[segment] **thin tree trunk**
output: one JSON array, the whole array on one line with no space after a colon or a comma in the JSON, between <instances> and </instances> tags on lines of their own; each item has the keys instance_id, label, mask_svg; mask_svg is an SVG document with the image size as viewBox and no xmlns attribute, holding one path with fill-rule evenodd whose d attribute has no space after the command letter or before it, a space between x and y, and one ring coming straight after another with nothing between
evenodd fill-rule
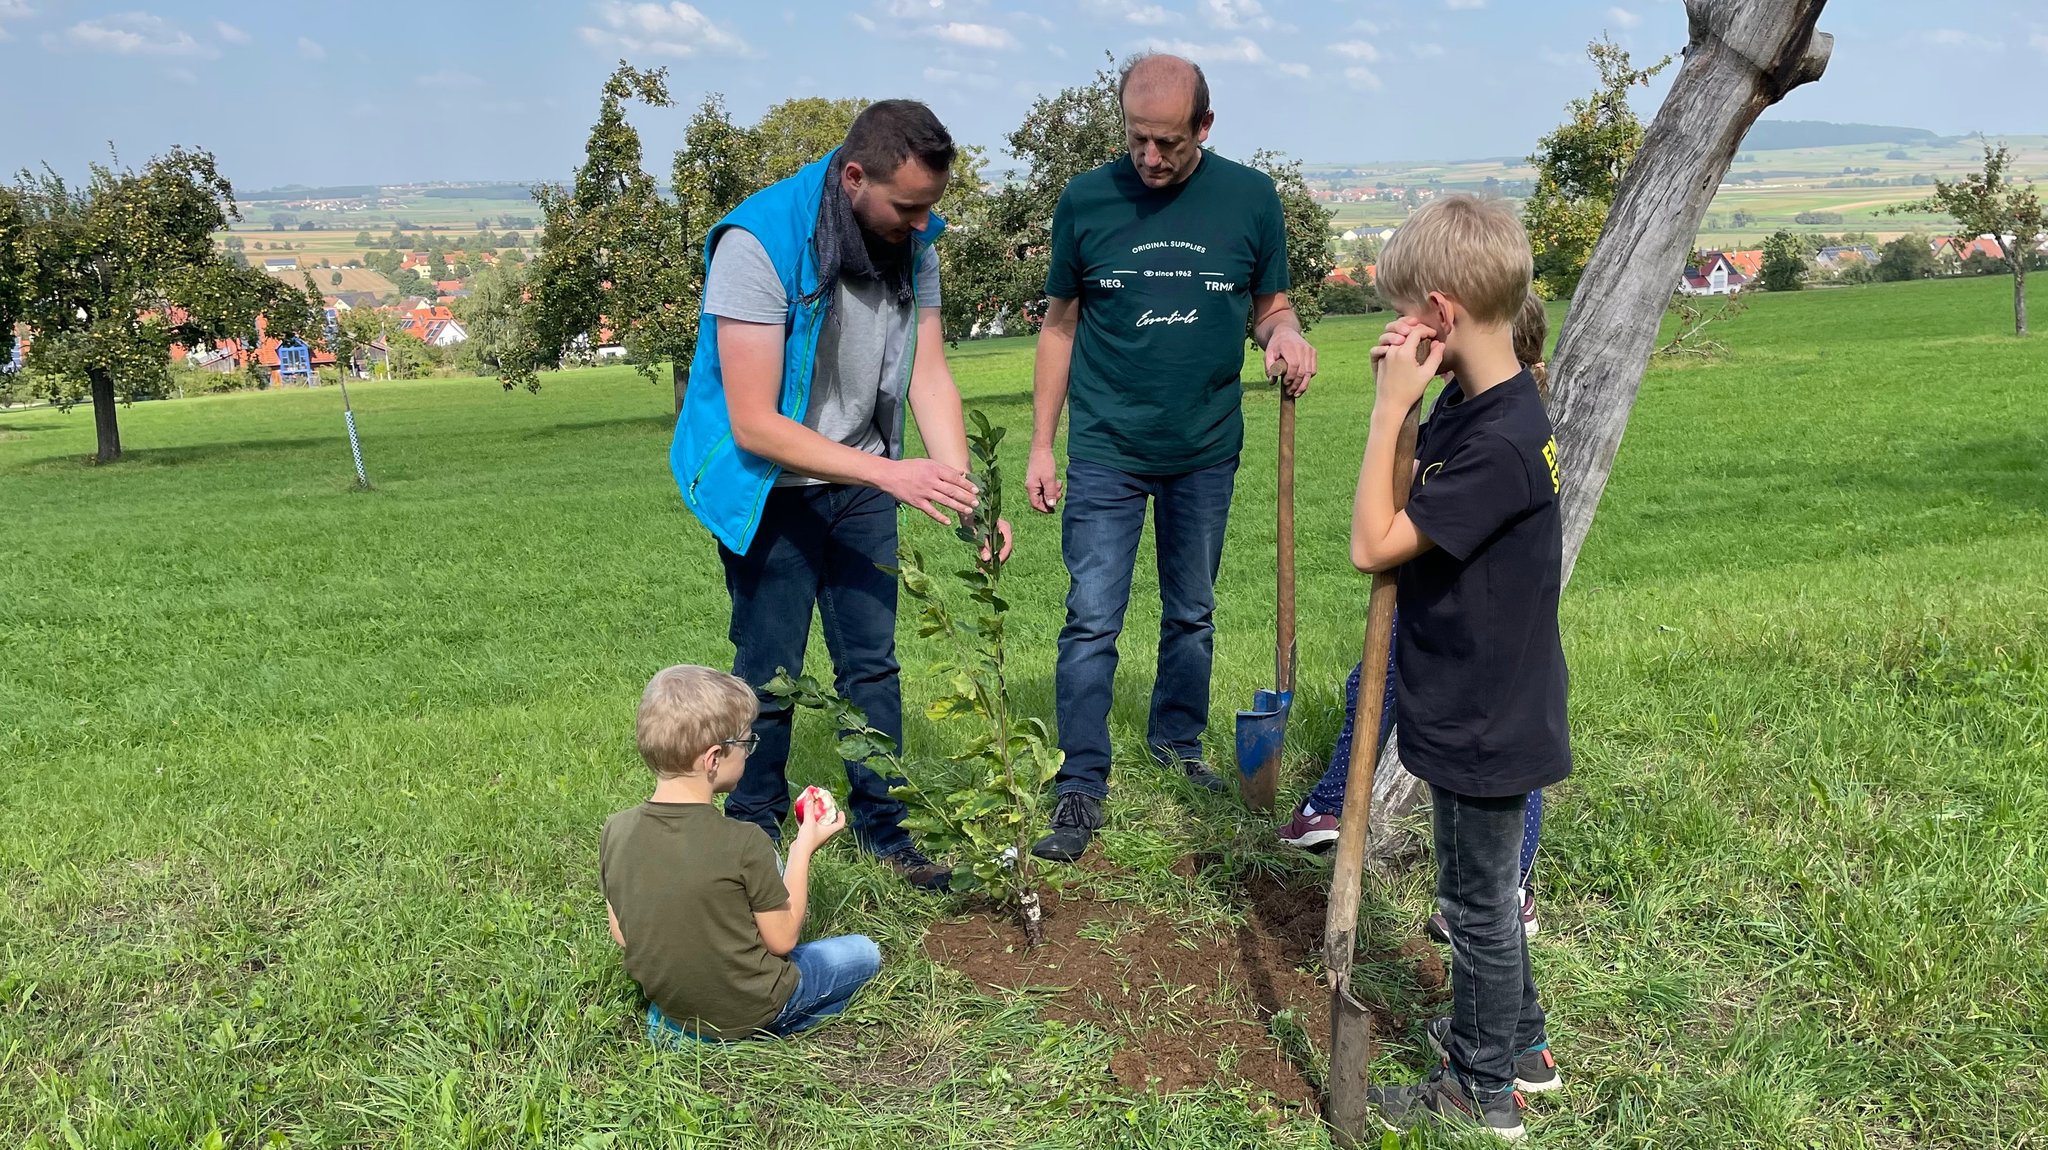
<instances>
[{"instance_id":1,"label":"thin tree trunk","mask_svg":"<svg viewBox=\"0 0 2048 1150\"><path fill-rule=\"evenodd\" d=\"M119 460L122 453L118 427L114 378L105 368L95 367L88 370L97 439L96 463L105 464Z\"/></svg>"},{"instance_id":2,"label":"thin tree trunk","mask_svg":"<svg viewBox=\"0 0 2048 1150\"><path fill-rule=\"evenodd\" d=\"M1607 481L1654 344L1658 325L1708 206L1747 131L1761 113L1796 87L1820 78L1831 52L1832 36L1814 31L1826 0L1686 0L1690 34L1684 62L1624 178L1566 317L1551 365L1553 415L1563 462L1564 578L1568 582ZM1397 750L1391 745L1382 758L1376 782L1370 848L1372 858L1386 864L1412 853L1419 846L1403 827L1427 788L1399 765Z\"/></svg>"},{"instance_id":3,"label":"thin tree trunk","mask_svg":"<svg viewBox=\"0 0 2048 1150\"><path fill-rule=\"evenodd\" d=\"M2023 337L2028 334L2025 290L2025 270L2023 253L2021 260L2015 263L2014 278L2015 293L2014 300L2016 335Z\"/></svg>"},{"instance_id":4,"label":"thin tree trunk","mask_svg":"<svg viewBox=\"0 0 2048 1150\"><path fill-rule=\"evenodd\" d=\"M674 397L674 413L679 417L682 413L687 389L689 369L686 363L679 359L672 361L672 381Z\"/></svg>"}]
</instances>

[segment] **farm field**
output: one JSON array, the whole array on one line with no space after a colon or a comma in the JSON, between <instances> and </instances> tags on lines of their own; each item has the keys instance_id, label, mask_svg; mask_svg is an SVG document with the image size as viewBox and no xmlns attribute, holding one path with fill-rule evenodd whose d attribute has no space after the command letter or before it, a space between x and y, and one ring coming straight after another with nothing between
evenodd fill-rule
<instances>
[{"instance_id":1,"label":"farm field","mask_svg":"<svg viewBox=\"0 0 2048 1150\"><path fill-rule=\"evenodd\" d=\"M551 374L538 395L504 393L493 379L352 385L373 491L355 494L337 393L298 389L134 405L120 413L127 461L92 469L90 411L0 411L0 980L0 1143L29 1146L1325 1147L1305 1102L1319 1078L1314 942L1328 861L1287 852L1230 798L1194 793L1141 761L1158 607L1148 550L1141 553L1113 719L1119 756L1108 830L1054 914L1060 954L1031 956L969 898L912 896L840 841L819 854L808 935L866 932L885 952L885 971L842 1018L800 1042L650 1049L597 892L597 828L648 790L630 735L639 688L663 664L729 659L719 561L669 480L670 391L619 367ZM1763 296L1722 330L1722 359L1653 366L1564 610L1577 773L1548 797L1534 953L1567 1089L1532 1102L1530 1146L1581 1149L1654 1145L1862 1150L2036 1146L2048 1138L2048 707L2048 436L2038 416L2048 354L2010 336L2010 282L1996 276ZM1300 410L1301 673L1283 802L1310 785L1334 741L1365 598L1344 550L1378 320L1339 317L1313 331L1325 368ZM1274 394L1247 391L1247 447L1221 585L1211 752L1227 764L1233 709L1270 682ZM1427 1065L1421 1027L1443 997L1441 959L1418 938L1431 890L1424 866L1368 885L1362 993L1384 1011L1376 1077L1416 1077ZM1018 549L1007 579L1019 704L1051 719L1053 646L1065 589L1057 521L1013 506ZM1030 341L998 339L951 353L969 403L1011 429L1004 462L1021 481L1030 407ZM914 771L957 736L923 719L936 651L906 623L900 642ZM835 783L829 733L801 720L792 783ZM950 532L905 517L905 540L949 556Z\"/></svg>"}]
</instances>

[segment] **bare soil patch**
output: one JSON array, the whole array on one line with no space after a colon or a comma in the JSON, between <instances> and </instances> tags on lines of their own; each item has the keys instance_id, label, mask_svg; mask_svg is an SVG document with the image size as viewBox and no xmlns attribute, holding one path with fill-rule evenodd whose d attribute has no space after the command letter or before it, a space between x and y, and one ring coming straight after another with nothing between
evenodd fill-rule
<instances>
[{"instance_id":1,"label":"bare soil patch","mask_svg":"<svg viewBox=\"0 0 2048 1150\"><path fill-rule=\"evenodd\" d=\"M1288 1010L1308 1043L1324 1049L1329 1035L1329 994L1319 974L1326 891L1257 874L1237 886L1247 913L1244 925L1212 931L1164 919L1136 903L1107 901L1078 888L1047 900L1046 945L1031 951L1012 916L986 911L932 925L925 936L925 950L934 961L962 972L988 993L1032 993L1047 1018L1099 1026L1120 1039L1107 1070L1125 1088L1169 1093L1199 1087L1249 1088L1310 1111L1317 1106L1318 1090L1300 1040L1285 1043L1272 1019ZM1362 960L1396 963L1412 982L1414 1001L1440 1001L1445 988L1443 960L1425 940L1413 939ZM1374 1007L1376 1034L1402 1033L1412 1019Z\"/></svg>"}]
</instances>

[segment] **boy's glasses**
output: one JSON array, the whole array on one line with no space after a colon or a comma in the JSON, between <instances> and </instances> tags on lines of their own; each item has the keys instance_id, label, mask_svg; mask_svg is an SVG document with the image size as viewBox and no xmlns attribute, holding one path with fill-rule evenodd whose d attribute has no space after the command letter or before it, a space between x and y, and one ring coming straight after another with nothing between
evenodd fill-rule
<instances>
[{"instance_id":1,"label":"boy's glasses","mask_svg":"<svg viewBox=\"0 0 2048 1150\"><path fill-rule=\"evenodd\" d=\"M754 732L747 735L722 741L720 746L741 748L744 753L751 755L756 749L761 741L759 735Z\"/></svg>"}]
</instances>

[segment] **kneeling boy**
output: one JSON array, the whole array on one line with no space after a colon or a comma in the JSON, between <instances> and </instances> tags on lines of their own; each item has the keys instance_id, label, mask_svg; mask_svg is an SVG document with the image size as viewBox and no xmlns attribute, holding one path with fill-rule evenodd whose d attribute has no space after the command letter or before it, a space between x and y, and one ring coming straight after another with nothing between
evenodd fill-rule
<instances>
[{"instance_id":1,"label":"kneeling boy","mask_svg":"<svg viewBox=\"0 0 2048 1150\"><path fill-rule=\"evenodd\" d=\"M843 1010L854 992L879 971L880 953L872 940L856 934L797 944L805 915L811 857L817 848L845 826L838 810L814 810L801 825L788 857L786 873L779 873L775 847L758 825L725 817L711 799L736 787L757 737L749 732L758 704L752 688L734 676L699 666L680 665L658 672L643 693L635 723L639 751L657 781L649 801L609 817L603 829L600 876L613 938L624 950L624 966L650 1000L647 1014L649 1038L664 1042L680 1038L716 1040L798 1033Z\"/></svg>"}]
</instances>

